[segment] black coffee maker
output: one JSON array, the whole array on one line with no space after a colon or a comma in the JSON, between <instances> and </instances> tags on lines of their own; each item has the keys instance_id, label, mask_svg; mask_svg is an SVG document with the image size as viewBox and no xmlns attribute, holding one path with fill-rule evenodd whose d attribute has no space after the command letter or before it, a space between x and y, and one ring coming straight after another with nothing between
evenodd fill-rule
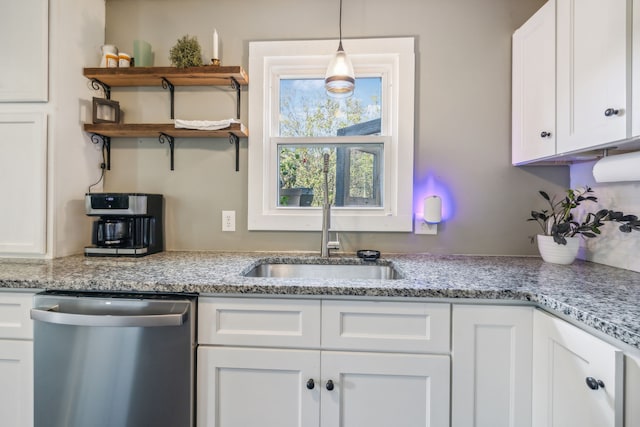
<instances>
[{"instance_id":1,"label":"black coffee maker","mask_svg":"<svg viewBox=\"0 0 640 427\"><path fill-rule=\"evenodd\" d=\"M162 251L164 247L163 230L163 196L158 194L124 193L86 193L85 198L86 213L90 216L100 216L92 224L92 246L86 247L84 252L86 256L123 256L138 257Z\"/></svg>"}]
</instances>

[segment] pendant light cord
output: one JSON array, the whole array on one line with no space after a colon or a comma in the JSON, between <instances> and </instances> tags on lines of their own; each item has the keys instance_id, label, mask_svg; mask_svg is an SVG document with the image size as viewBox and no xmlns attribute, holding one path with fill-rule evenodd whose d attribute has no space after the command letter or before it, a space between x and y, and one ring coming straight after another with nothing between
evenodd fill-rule
<instances>
[{"instance_id":1,"label":"pendant light cord","mask_svg":"<svg viewBox=\"0 0 640 427\"><path fill-rule=\"evenodd\" d=\"M339 49L337 50L343 50L342 43L342 0L340 0L339 5Z\"/></svg>"},{"instance_id":2,"label":"pendant light cord","mask_svg":"<svg viewBox=\"0 0 640 427\"><path fill-rule=\"evenodd\" d=\"M340 0L339 6L340 4L339 13L339 40L341 44L342 38L342 0Z\"/></svg>"}]
</instances>

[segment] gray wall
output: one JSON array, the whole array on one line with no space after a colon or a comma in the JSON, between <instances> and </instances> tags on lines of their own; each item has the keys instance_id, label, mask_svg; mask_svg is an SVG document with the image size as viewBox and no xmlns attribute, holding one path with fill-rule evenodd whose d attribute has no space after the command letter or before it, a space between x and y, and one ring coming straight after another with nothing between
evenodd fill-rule
<instances>
[{"instance_id":1,"label":"gray wall","mask_svg":"<svg viewBox=\"0 0 640 427\"><path fill-rule=\"evenodd\" d=\"M345 233L340 235L345 251L374 247L386 252L421 252L475 254L537 254L527 237L537 232L535 224L525 221L531 209L541 207L537 191L561 192L569 183L569 170L565 166L516 168L510 165L511 57L511 34L545 2L541 0L344 0L343 29L344 38L411 36L416 38L415 166L415 212L428 183L445 187L451 196L451 216L441 225L437 236L414 235L409 233ZM225 139L177 139L176 144L176 171L169 171L168 148L151 139L118 139L113 142L112 169L105 177L106 191L161 192L167 199L167 248L171 250L318 250L320 237L316 232L247 232L246 227L247 190L246 139L241 141L240 172L234 172L234 151ZM169 65L168 51L183 34L197 35L208 58L211 51L211 35L215 27L220 32L222 64L248 66L248 42L258 40L320 39L337 37L338 0L245 0L240 2L195 0L107 0L106 41L131 54L134 38L150 41L155 51L155 65ZM233 93L222 88L176 88L176 118L217 120L234 116ZM169 112L168 94L160 88L143 89L114 89L112 97L121 102L126 121L168 122ZM221 210L237 210L237 232L221 232ZM247 123L247 92L243 91L242 120Z\"/></svg>"}]
</instances>

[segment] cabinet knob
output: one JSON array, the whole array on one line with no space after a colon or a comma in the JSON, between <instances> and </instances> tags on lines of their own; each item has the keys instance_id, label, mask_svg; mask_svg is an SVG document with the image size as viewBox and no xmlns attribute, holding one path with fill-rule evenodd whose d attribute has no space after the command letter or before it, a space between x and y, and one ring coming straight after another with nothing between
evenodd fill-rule
<instances>
[{"instance_id":1,"label":"cabinet knob","mask_svg":"<svg viewBox=\"0 0 640 427\"><path fill-rule=\"evenodd\" d=\"M540 136L543 138L551 137L551 132L550 132L545 131L541 132Z\"/></svg>"},{"instance_id":2,"label":"cabinet knob","mask_svg":"<svg viewBox=\"0 0 640 427\"><path fill-rule=\"evenodd\" d=\"M306 388L310 390L314 389L315 385L315 383L313 379L309 379L306 384Z\"/></svg>"},{"instance_id":3,"label":"cabinet knob","mask_svg":"<svg viewBox=\"0 0 640 427\"><path fill-rule=\"evenodd\" d=\"M332 391L334 388L334 384L332 380L328 380L326 384L326 389L330 391Z\"/></svg>"},{"instance_id":4,"label":"cabinet knob","mask_svg":"<svg viewBox=\"0 0 640 427\"><path fill-rule=\"evenodd\" d=\"M620 114L619 113L619 110L611 108L609 108L605 110L604 115L607 117L609 117Z\"/></svg>"},{"instance_id":5,"label":"cabinet knob","mask_svg":"<svg viewBox=\"0 0 640 427\"><path fill-rule=\"evenodd\" d=\"M586 379L586 383L588 387L592 390L598 390L599 388L603 388L606 386L605 385L602 380L596 380L595 378L591 377L587 377Z\"/></svg>"}]
</instances>

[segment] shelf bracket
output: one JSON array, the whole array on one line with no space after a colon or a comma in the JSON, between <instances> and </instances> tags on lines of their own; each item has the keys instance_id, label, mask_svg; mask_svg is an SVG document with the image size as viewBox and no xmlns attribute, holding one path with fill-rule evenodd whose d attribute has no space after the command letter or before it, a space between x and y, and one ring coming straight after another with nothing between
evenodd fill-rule
<instances>
[{"instance_id":1,"label":"shelf bracket","mask_svg":"<svg viewBox=\"0 0 640 427\"><path fill-rule=\"evenodd\" d=\"M158 139L161 144L163 144L168 141L170 149L170 170L174 171L174 155L175 139L174 137L162 132L160 132Z\"/></svg>"},{"instance_id":2,"label":"shelf bracket","mask_svg":"<svg viewBox=\"0 0 640 427\"><path fill-rule=\"evenodd\" d=\"M102 142L103 148L106 152L105 160L105 164L106 170L110 170L110 165L111 143L111 137L106 136L98 134L92 133L91 136L91 143L98 144Z\"/></svg>"},{"instance_id":3,"label":"shelf bracket","mask_svg":"<svg viewBox=\"0 0 640 427\"><path fill-rule=\"evenodd\" d=\"M241 87L239 83L234 77L230 77L231 85L231 86L236 92L236 119L240 119L241 102L240 91Z\"/></svg>"},{"instance_id":4,"label":"shelf bracket","mask_svg":"<svg viewBox=\"0 0 640 427\"><path fill-rule=\"evenodd\" d=\"M162 77L162 87L165 89L169 89L170 93L170 118L172 119L176 118L174 116L174 86L169 80L164 77Z\"/></svg>"},{"instance_id":5,"label":"shelf bracket","mask_svg":"<svg viewBox=\"0 0 640 427\"><path fill-rule=\"evenodd\" d=\"M238 172L239 170L239 137L233 133L229 133L229 140L230 144L235 144L235 171Z\"/></svg>"},{"instance_id":6,"label":"shelf bracket","mask_svg":"<svg viewBox=\"0 0 640 427\"><path fill-rule=\"evenodd\" d=\"M97 91L98 90L102 89L103 90L105 99L110 100L111 98L111 90L110 86L97 79L93 78L91 80L91 85L92 89Z\"/></svg>"}]
</instances>

